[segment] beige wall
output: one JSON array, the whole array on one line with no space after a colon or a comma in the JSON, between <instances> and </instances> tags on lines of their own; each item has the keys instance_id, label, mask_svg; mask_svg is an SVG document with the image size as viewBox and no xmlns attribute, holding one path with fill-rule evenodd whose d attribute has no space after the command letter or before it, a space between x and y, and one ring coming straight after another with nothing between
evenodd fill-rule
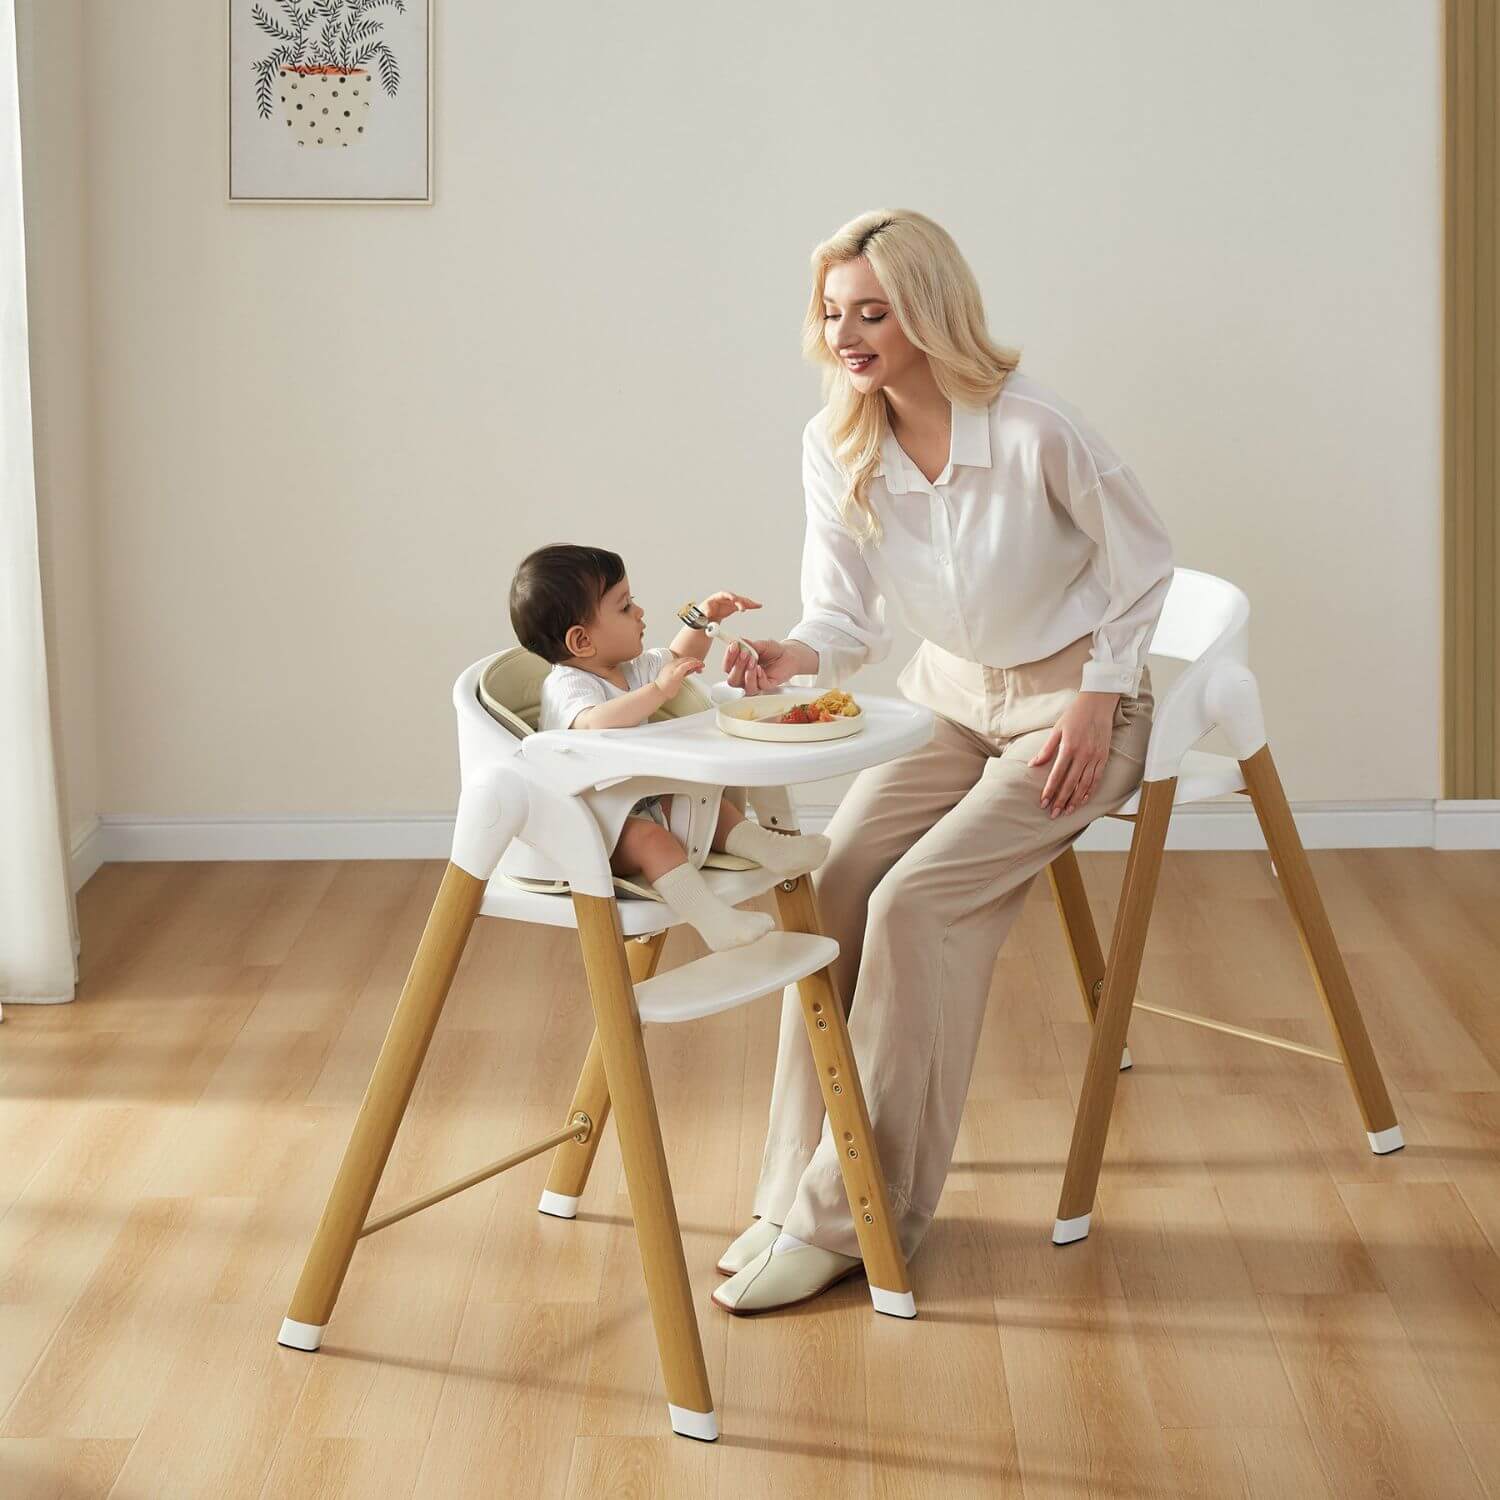
<instances>
[{"instance_id":1,"label":"beige wall","mask_svg":"<svg viewBox=\"0 0 1500 1500\"><path fill-rule=\"evenodd\" d=\"M586 540L622 550L658 641L682 597L728 586L764 599L767 634L794 622L801 527L798 433L819 398L796 349L810 246L850 215L876 205L917 206L949 226L977 270L995 334L1025 348L1025 368L1078 404L1137 470L1174 535L1179 562L1228 575L1247 588L1272 739L1293 799L1417 799L1438 795L1440 66L1438 0L1388 6L1272 0L1258 7L1019 3L595 7L437 5L435 206L424 208L229 205L225 200L224 4L191 0L125 6L88 0L86 199L47 223L61 267L79 222L87 222L103 757L100 805L116 815L396 814L451 807L456 783L448 687L462 665L511 640L504 590L516 559L551 539ZM910 639L857 685L890 692ZM84 759L69 785L94 777L85 726L73 724Z\"/></svg>"},{"instance_id":2,"label":"beige wall","mask_svg":"<svg viewBox=\"0 0 1500 1500\"><path fill-rule=\"evenodd\" d=\"M27 4L17 6L31 370L39 535L55 739L59 752L65 821L75 846L85 838L101 810L102 785L97 736L97 595L92 498L89 371L88 258L84 84L81 66L83 10L80 0L56 0Z\"/></svg>"}]
</instances>

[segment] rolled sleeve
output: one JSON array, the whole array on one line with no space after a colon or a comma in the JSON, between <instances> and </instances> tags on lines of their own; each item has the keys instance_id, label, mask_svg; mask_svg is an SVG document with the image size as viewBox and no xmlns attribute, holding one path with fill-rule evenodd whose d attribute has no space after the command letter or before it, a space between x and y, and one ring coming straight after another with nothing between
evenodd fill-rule
<instances>
[{"instance_id":1,"label":"rolled sleeve","mask_svg":"<svg viewBox=\"0 0 1500 1500\"><path fill-rule=\"evenodd\" d=\"M1139 691L1143 664L1132 667L1117 664L1098 658L1098 642L1096 637L1095 655L1084 665L1080 690L1088 692L1112 693L1130 697L1136 696Z\"/></svg>"}]
</instances>

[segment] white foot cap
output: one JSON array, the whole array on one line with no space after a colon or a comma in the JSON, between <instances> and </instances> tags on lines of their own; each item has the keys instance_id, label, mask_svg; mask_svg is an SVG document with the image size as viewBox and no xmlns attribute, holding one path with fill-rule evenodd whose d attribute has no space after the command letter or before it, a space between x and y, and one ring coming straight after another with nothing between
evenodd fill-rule
<instances>
[{"instance_id":1,"label":"white foot cap","mask_svg":"<svg viewBox=\"0 0 1500 1500\"><path fill-rule=\"evenodd\" d=\"M1133 1060L1128 1046L1123 1049L1120 1070L1123 1071L1130 1070L1133 1065Z\"/></svg>"},{"instance_id":2,"label":"white foot cap","mask_svg":"<svg viewBox=\"0 0 1500 1500\"><path fill-rule=\"evenodd\" d=\"M1367 1132L1371 1150L1376 1154L1387 1154L1405 1147L1404 1138L1399 1124L1379 1132Z\"/></svg>"},{"instance_id":3,"label":"white foot cap","mask_svg":"<svg viewBox=\"0 0 1500 1500\"><path fill-rule=\"evenodd\" d=\"M1061 1245L1071 1243L1085 1238L1089 1233L1091 1214L1086 1214L1075 1218L1055 1220L1052 1239L1054 1244Z\"/></svg>"},{"instance_id":4,"label":"white foot cap","mask_svg":"<svg viewBox=\"0 0 1500 1500\"><path fill-rule=\"evenodd\" d=\"M577 1213L578 1197L558 1194L544 1189L538 1205L538 1212L565 1219L574 1219Z\"/></svg>"},{"instance_id":5,"label":"white foot cap","mask_svg":"<svg viewBox=\"0 0 1500 1500\"><path fill-rule=\"evenodd\" d=\"M894 1292L871 1285L869 1289L875 1311L887 1315L909 1319L917 1317L913 1292Z\"/></svg>"},{"instance_id":6,"label":"white foot cap","mask_svg":"<svg viewBox=\"0 0 1500 1500\"><path fill-rule=\"evenodd\" d=\"M676 1434L706 1442L715 1442L720 1434L715 1411L699 1412L668 1403L672 1429Z\"/></svg>"},{"instance_id":7,"label":"white foot cap","mask_svg":"<svg viewBox=\"0 0 1500 1500\"><path fill-rule=\"evenodd\" d=\"M307 1352L315 1352L320 1346L324 1326L310 1325L285 1318L278 1336L278 1344Z\"/></svg>"}]
</instances>

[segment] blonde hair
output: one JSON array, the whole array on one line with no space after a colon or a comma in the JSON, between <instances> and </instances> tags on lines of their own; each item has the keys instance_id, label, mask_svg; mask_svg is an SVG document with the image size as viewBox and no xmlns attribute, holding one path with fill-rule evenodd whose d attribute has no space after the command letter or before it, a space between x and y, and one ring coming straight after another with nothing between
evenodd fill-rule
<instances>
[{"instance_id":1,"label":"blonde hair","mask_svg":"<svg viewBox=\"0 0 1500 1500\"><path fill-rule=\"evenodd\" d=\"M875 271L906 338L927 356L938 387L956 405L987 409L1020 359L1019 351L995 343L987 333L981 294L975 277L951 236L938 223L912 210L870 211L850 221L812 251L813 287L803 332L803 354L822 367L829 437L834 456L849 483L839 502L840 518L862 547L880 540L883 530L868 501L868 489L877 469L888 424L887 404L882 392L860 392L824 337L823 300L828 269L863 256Z\"/></svg>"}]
</instances>

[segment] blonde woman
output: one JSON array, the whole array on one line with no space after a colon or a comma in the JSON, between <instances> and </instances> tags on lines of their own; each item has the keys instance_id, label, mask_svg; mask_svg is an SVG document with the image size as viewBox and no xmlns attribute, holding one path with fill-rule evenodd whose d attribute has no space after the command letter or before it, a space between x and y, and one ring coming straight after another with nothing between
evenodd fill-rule
<instances>
[{"instance_id":1,"label":"blonde woman","mask_svg":"<svg viewBox=\"0 0 1500 1500\"><path fill-rule=\"evenodd\" d=\"M935 710L936 735L922 750L860 774L826 829L833 849L813 879L824 927L841 945L836 971L905 1255L914 1255L936 1211L958 1131L996 958L1035 877L1097 817L1120 806L1141 781L1154 701L1145 659L1173 571L1170 539L1133 473L1076 410L1017 370L1019 356L990 339L976 280L951 237L928 217L901 210L861 215L816 249L803 350L824 368L825 405L803 432L806 537L801 572L803 617L783 640L754 640L760 664L731 645L728 679L753 694L791 681L834 687L889 653L888 607L923 639L898 681L904 695ZM787 993L755 1221L725 1252L715 1302L738 1314L806 1301L862 1266L794 988Z\"/></svg>"}]
</instances>

